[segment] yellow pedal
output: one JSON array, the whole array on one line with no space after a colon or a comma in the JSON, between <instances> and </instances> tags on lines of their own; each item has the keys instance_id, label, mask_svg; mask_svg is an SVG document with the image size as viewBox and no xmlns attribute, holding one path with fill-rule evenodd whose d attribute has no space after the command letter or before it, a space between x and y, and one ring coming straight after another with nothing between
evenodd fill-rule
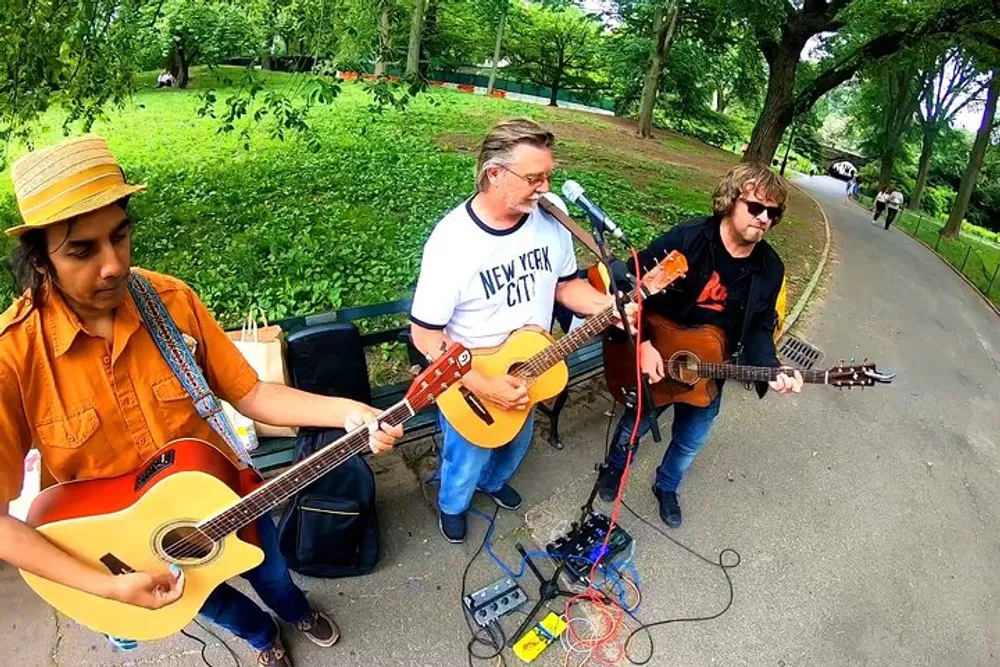
<instances>
[{"instance_id":1,"label":"yellow pedal","mask_svg":"<svg viewBox=\"0 0 1000 667\"><path fill-rule=\"evenodd\" d=\"M540 654L564 632L568 625L562 617L550 611L547 616L524 635L513 647L513 651L518 658L527 663L534 661Z\"/></svg>"}]
</instances>

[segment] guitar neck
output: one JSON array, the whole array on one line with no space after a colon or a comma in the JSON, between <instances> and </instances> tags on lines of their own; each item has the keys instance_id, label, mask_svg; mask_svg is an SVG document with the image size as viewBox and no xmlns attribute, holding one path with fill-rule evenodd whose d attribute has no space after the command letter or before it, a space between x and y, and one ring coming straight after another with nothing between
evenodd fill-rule
<instances>
[{"instance_id":1,"label":"guitar neck","mask_svg":"<svg viewBox=\"0 0 1000 667\"><path fill-rule=\"evenodd\" d=\"M728 364L724 364L700 362L697 367L698 376L703 378L724 379L732 379L747 382L766 382L773 381L783 370L778 368ZM805 383L827 384L827 370L807 370L800 372Z\"/></svg>"},{"instance_id":2,"label":"guitar neck","mask_svg":"<svg viewBox=\"0 0 1000 667\"><path fill-rule=\"evenodd\" d=\"M550 345L529 359L517 370L516 375L523 377L537 377L567 357L603 331L614 322L617 306L612 305L587 319L581 326ZM634 289L627 297L630 303L635 297Z\"/></svg>"},{"instance_id":3,"label":"guitar neck","mask_svg":"<svg viewBox=\"0 0 1000 667\"><path fill-rule=\"evenodd\" d=\"M353 456L369 449L369 431L366 425L351 432L316 452L255 490L227 509L199 525L200 530L213 540L218 540L246 526ZM415 414L409 403L405 400L396 404L379 415L379 422L394 425L400 425Z\"/></svg>"}]
</instances>

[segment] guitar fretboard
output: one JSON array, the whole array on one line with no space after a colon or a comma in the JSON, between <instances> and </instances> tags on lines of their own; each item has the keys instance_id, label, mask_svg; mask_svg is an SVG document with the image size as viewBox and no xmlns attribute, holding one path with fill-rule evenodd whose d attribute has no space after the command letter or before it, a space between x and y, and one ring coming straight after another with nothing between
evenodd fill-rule
<instances>
[{"instance_id":1,"label":"guitar fretboard","mask_svg":"<svg viewBox=\"0 0 1000 667\"><path fill-rule=\"evenodd\" d=\"M740 365L699 362L695 368L682 363L677 363L670 365L674 375L696 369L698 376L702 378L725 379L732 379L748 382L766 382L773 381L783 370L778 368ZM823 370L806 370L801 372L804 382L824 384L827 382L827 372Z\"/></svg>"},{"instance_id":2,"label":"guitar fretboard","mask_svg":"<svg viewBox=\"0 0 1000 667\"><path fill-rule=\"evenodd\" d=\"M351 432L308 457L249 494L231 507L199 525L200 531L213 540L219 540L247 525L351 457L369 449L369 429L366 425ZM408 402L404 400L388 409L379 416L379 421L394 425L400 425L415 414Z\"/></svg>"},{"instance_id":3,"label":"guitar fretboard","mask_svg":"<svg viewBox=\"0 0 1000 667\"><path fill-rule=\"evenodd\" d=\"M527 360L514 374L519 377L526 378L537 377L564 359L570 354L611 325L614 321L617 305L612 305L587 319L582 325L570 333L564 336ZM633 290L627 296L628 303L632 301L637 293Z\"/></svg>"}]
</instances>

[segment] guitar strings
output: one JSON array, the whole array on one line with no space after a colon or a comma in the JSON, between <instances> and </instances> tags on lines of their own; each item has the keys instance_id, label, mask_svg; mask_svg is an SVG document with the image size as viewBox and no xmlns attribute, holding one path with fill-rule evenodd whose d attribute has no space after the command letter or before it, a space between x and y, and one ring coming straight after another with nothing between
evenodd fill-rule
<instances>
[{"instance_id":1,"label":"guitar strings","mask_svg":"<svg viewBox=\"0 0 1000 667\"><path fill-rule=\"evenodd\" d=\"M297 472L307 472L305 484L301 483L303 476L294 474L292 470L287 471L267 485L249 494L235 505L195 527L197 531L185 536L165 550L168 556L180 560L211 549L217 541L235 530L231 527L232 518L227 516L238 506L244 507L238 520L255 520L271 506L294 493L294 488L308 485L329 471L368 447L367 426L358 429L314 454L302 462ZM413 414L406 403L401 402L379 415L379 421L400 424ZM217 522L226 531L216 539L205 530L212 531ZM283 482L294 476L294 486L290 489L282 486Z\"/></svg>"}]
</instances>

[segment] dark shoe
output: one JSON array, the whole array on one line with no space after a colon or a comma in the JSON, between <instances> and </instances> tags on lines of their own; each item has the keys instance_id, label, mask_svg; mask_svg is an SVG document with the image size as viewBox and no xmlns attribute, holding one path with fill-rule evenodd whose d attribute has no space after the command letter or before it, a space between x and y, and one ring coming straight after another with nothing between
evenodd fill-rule
<instances>
[{"instance_id":1,"label":"dark shoe","mask_svg":"<svg viewBox=\"0 0 1000 667\"><path fill-rule=\"evenodd\" d=\"M659 503L659 511L661 519L666 525L672 528L676 528L680 526L682 522L682 518L681 509L679 505L676 492L672 491L661 490L654 486L653 491L657 498Z\"/></svg>"},{"instance_id":2,"label":"dark shoe","mask_svg":"<svg viewBox=\"0 0 1000 667\"><path fill-rule=\"evenodd\" d=\"M454 544L459 544L465 541L467 529L466 513L455 515L447 514L443 512L439 511L439 528L445 539Z\"/></svg>"},{"instance_id":3,"label":"dark shoe","mask_svg":"<svg viewBox=\"0 0 1000 667\"><path fill-rule=\"evenodd\" d=\"M332 646L338 642L340 638L340 632L338 627L331 617L324 613L313 610L309 618L297 624L296 628L304 634L315 644L322 647L328 647Z\"/></svg>"},{"instance_id":4,"label":"dark shoe","mask_svg":"<svg viewBox=\"0 0 1000 667\"><path fill-rule=\"evenodd\" d=\"M490 492L483 489L478 489L486 494L500 507L507 510L516 510L520 508L522 500L519 494L508 484L504 484L501 489L495 492Z\"/></svg>"},{"instance_id":5,"label":"dark shoe","mask_svg":"<svg viewBox=\"0 0 1000 667\"><path fill-rule=\"evenodd\" d=\"M258 667L292 667L292 664L285 649L278 640L271 648L265 651L258 652L257 663Z\"/></svg>"},{"instance_id":6,"label":"dark shoe","mask_svg":"<svg viewBox=\"0 0 1000 667\"><path fill-rule=\"evenodd\" d=\"M599 486L599 494L601 499L606 502L613 502L617 496L618 491L622 475L622 471L614 469L609 467L601 471L598 482Z\"/></svg>"}]
</instances>

